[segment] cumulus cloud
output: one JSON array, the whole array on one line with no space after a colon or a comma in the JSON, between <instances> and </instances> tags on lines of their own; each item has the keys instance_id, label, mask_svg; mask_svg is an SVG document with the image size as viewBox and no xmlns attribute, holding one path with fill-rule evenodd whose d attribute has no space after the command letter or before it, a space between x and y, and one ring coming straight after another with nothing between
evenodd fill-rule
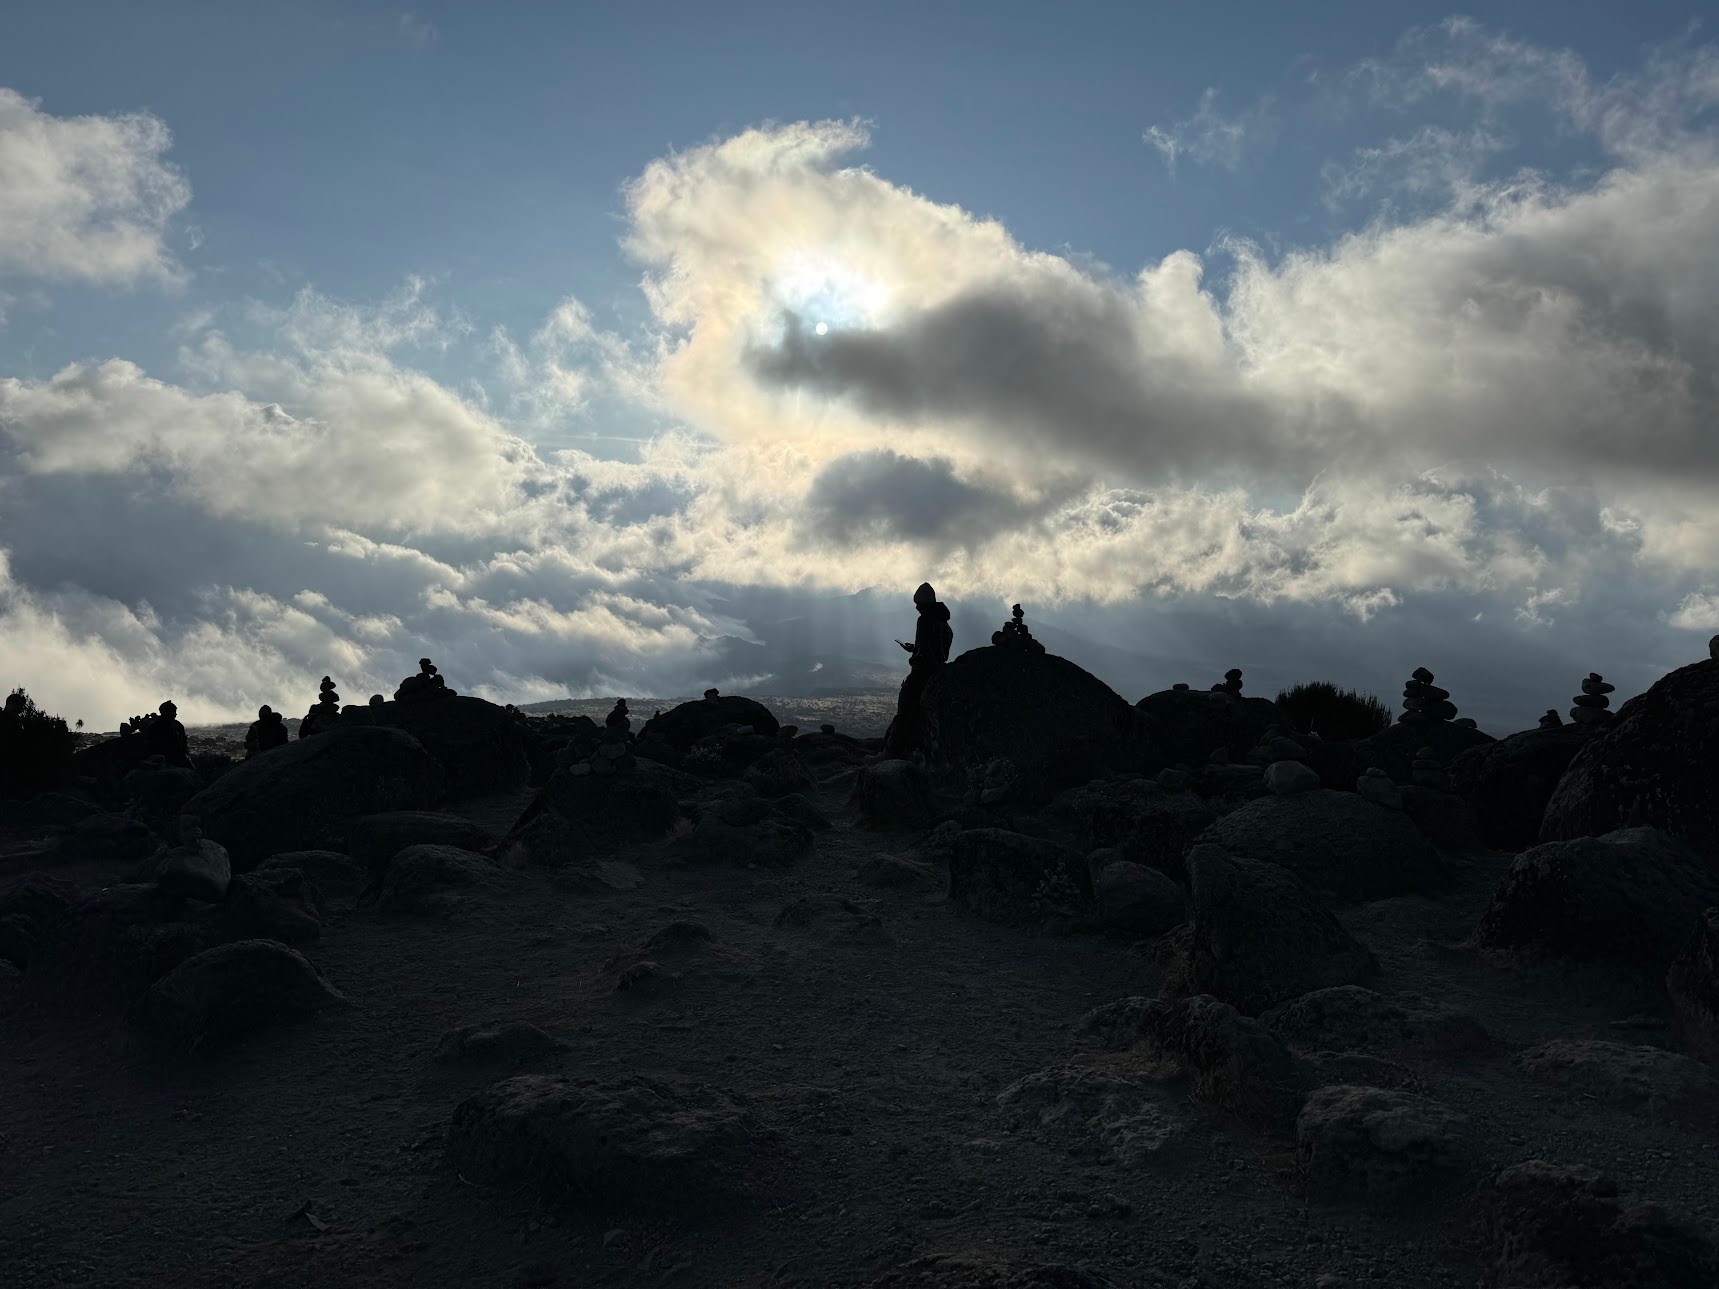
<instances>
[{"instance_id":1,"label":"cumulus cloud","mask_svg":"<svg viewBox=\"0 0 1719 1289\"><path fill-rule=\"evenodd\" d=\"M152 115L57 117L41 111L38 102L0 86L0 275L79 280L103 284L179 280L184 272L163 244L170 221L190 202L190 187L180 171L163 159L172 141L167 125Z\"/></svg>"}]
</instances>

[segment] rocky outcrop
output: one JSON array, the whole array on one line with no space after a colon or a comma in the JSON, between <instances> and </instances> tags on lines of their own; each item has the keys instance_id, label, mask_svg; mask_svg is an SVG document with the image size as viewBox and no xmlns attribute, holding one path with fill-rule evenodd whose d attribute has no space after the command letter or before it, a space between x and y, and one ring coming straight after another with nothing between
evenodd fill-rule
<instances>
[{"instance_id":1,"label":"rocky outcrop","mask_svg":"<svg viewBox=\"0 0 1719 1289\"><path fill-rule=\"evenodd\" d=\"M1415 782L1413 763L1421 749L1428 748L1433 752L1433 760L1446 767L1465 751L1497 742L1494 738L1470 726L1444 720L1415 720L1393 724L1377 734L1357 742L1354 746L1355 765L1362 771L1370 767L1382 768L1397 784L1409 784Z\"/></svg>"},{"instance_id":2,"label":"rocky outcrop","mask_svg":"<svg viewBox=\"0 0 1719 1289\"><path fill-rule=\"evenodd\" d=\"M989 646L964 653L940 669L927 686L920 702L930 730L929 745L945 763L967 769L1004 756L1015 765L1023 798L1045 801L1059 790L1120 769L1157 769L1164 763L1134 709L1104 683L1065 658L1001 646Z\"/></svg>"},{"instance_id":3,"label":"rocky outcrop","mask_svg":"<svg viewBox=\"0 0 1719 1289\"><path fill-rule=\"evenodd\" d=\"M1158 870L1115 857L1115 852L1096 852L1088 861L1100 925L1109 930L1135 935L1156 936L1183 922L1186 916L1186 895L1180 886ZM1094 862L1101 856L1111 856L1107 862Z\"/></svg>"},{"instance_id":4,"label":"rocky outcrop","mask_svg":"<svg viewBox=\"0 0 1719 1289\"><path fill-rule=\"evenodd\" d=\"M748 698L737 696L719 696L683 703L647 721L639 734L640 741L659 739L684 756L699 740L721 733L725 728L735 725L749 727L758 735L774 737L780 728L777 718L762 704Z\"/></svg>"},{"instance_id":5,"label":"rocky outcrop","mask_svg":"<svg viewBox=\"0 0 1719 1289\"><path fill-rule=\"evenodd\" d=\"M154 1039L181 1050L194 1049L210 1038L231 1037L326 1010L348 1006L346 998L328 984L308 960L284 944L266 940L246 940L218 946L188 958L150 987L134 1013L134 1022Z\"/></svg>"},{"instance_id":6,"label":"rocky outcrop","mask_svg":"<svg viewBox=\"0 0 1719 1289\"><path fill-rule=\"evenodd\" d=\"M1673 961L1667 974L1666 985L1682 1033L1694 1054L1709 1062L1719 1066L1719 908L1706 908L1697 923L1694 934Z\"/></svg>"},{"instance_id":7,"label":"rocky outcrop","mask_svg":"<svg viewBox=\"0 0 1719 1289\"><path fill-rule=\"evenodd\" d=\"M1259 1021L1242 1015L1231 1005L1207 995L1171 1000L1153 1000L1142 1010L1136 1037L1137 1048L1159 1060L1180 1066L1198 1100L1238 1118L1244 1125L1264 1131L1285 1131L1293 1121L1300 1101L1298 1077L1293 1057Z\"/></svg>"},{"instance_id":8,"label":"rocky outcrop","mask_svg":"<svg viewBox=\"0 0 1719 1289\"><path fill-rule=\"evenodd\" d=\"M433 916L448 914L473 893L503 885L503 871L480 855L446 846L416 845L405 848L388 862L374 906L377 911L410 913Z\"/></svg>"},{"instance_id":9,"label":"rocky outcrop","mask_svg":"<svg viewBox=\"0 0 1719 1289\"><path fill-rule=\"evenodd\" d=\"M1287 869L1309 887L1343 903L1428 890L1444 880L1444 867L1435 849L1404 813L1385 809L1354 794L1316 789L1287 796L1271 795L1251 802L1217 820L1200 835L1198 842L1215 844L1237 856L1267 861Z\"/></svg>"},{"instance_id":10,"label":"rocky outcrop","mask_svg":"<svg viewBox=\"0 0 1719 1289\"><path fill-rule=\"evenodd\" d=\"M1655 826L1682 838L1711 862L1719 864L1719 738L1719 661L1709 660L1675 670L1623 705L1614 718L1593 728L1597 731L1570 763L1546 807L1538 834L1542 842L1605 834L1629 825Z\"/></svg>"},{"instance_id":11,"label":"rocky outcrop","mask_svg":"<svg viewBox=\"0 0 1719 1289\"><path fill-rule=\"evenodd\" d=\"M1451 789L1466 799L1474 811L1481 840L1490 847L1515 853L1536 843L1547 804L1572 760L1596 732L1594 726L1572 724L1529 730L1461 752L1450 765Z\"/></svg>"},{"instance_id":12,"label":"rocky outcrop","mask_svg":"<svg viewBox=\"0 0 1719 1289\"><path fill-rule=\"evenodd\" d=\"M1527 1073L1564 1090L1570 1098L1583 1097L1665 1121L1703 1129L1719 1125L1719 1076L1695 1059L1655 1047L1594 1040L1558 1040L1538 1045L1519 1054L1517 1061Z\"/></svg>"},{"instance_id":13,"label":"rocky outcrop","mask_svg":"<svg viewBox=\"0 0 1719 1289\"><path fill-rule=\"evenodd\" d=\"M483 853L495 845L496 839L483 827L458 815L426 811L387 811L356 819L349 827L346 848L352 859L373 878L379 878L395 855L411 845L436 845Z\"/></svg>"},{"instance_id":14,"label":"rocky outcrop","mask_svg":"<svg viewBox=\"0 0 1719 1289\"><path fill-rule=\"evenodd\" d=\"M1458 1180L1475 1159L1471 1122L1463 1115L1429 1099L1405 1092L1374 1087L1335 1085L1314 1089L1302 1107L1296 1122L1298 1161L1307 1174L1309 1195L1316 1199L1363 1199L1374 1203L1400 1201Z\"/></svg>"},{"instance_id":15,"label":"rocky outcrop","mask_svg":"<svg viewBox=\"0 0 1719 1289\"><path fill-rule=\"evenodd\" d=\"M1470 1014L1418 998L1386 997L1356 984L1316 990L1265 1012L1260 1020L1287 1044L1304 1052L1341 1052L1386 1053L1409 1047L1445 1055L1470 1055L1494 1049L1496 1042Z\"/></svg>"},{"instance_id":16,"label":"rocky outcrop","mask_svg":"<svg viewBox=\"0 0 1719 1289\"><path fill-rule=\"evenodd\" d=\"M1165 764L1184 764L1191 767L1205 763L1212 752L1220 749L1231 759L1241 760L1272 726L1284 726L1283 717L1275 704L1263 698L1241 696L1222 689L1194 689L1178 687L1148 695L1136 705Z\"/></svg>"},{"instance_id":17,"label":"rocky outcrop","mask_svg":"<svg viewBox=\"0 0 1719 1289\"><path fill-rule=\"evenodd\" d=\"M453 798L511 789L525 784L531 771L525 741L518 722L501 706L468 695L451 695L431 701L390 702L369 707L371 725L400 729L418 741L446 772L446 794Z\"/></svg>"},{"instance_id":18,"label":"rocky outcrop","mask_svg":"<svg viewBox=\"0 0 1719 1289\"><path fill-rule=\"evenodd\" d=\"M415 739L396 729L342 726L313 738L301 740L235 766L187 803L186 811L199 816L204 835L226 847L236 871L245 871L281 850L342 849L351 820L385 811L422 810L439 804L446 792L446 774Z\"/></svg>"},{"instance_id":19,"label":"rocky outcrop","mask_svg":"<svg viewBox=\"0 0 1719 1289\"><path fill-rule=\"evenodd\" d=\"M863 827L886 831L923 829L931 823L936 813L936 802L925 774L914 761L891 759L858 769L850 798L850 805L857 811Z\"/></svg>"},{"instance_id":20,"label":"rocky outcrop","mask_svg":"<svg viewBox=\"0 0 1719 1289\"><path fill-rule=\"evenodd\" d=\"M1474 934L1475 947L1491 951L1528 950L1578 959L1609 960L1665 970L1685 944L1703 908L1719 903L1719 874L1679 840L1652 828L1628 828L1599 837L1537 845L1519 856L1501 881Z\"/></svg>"},{"instance_id":21,"label":"rocky outcrop","mask_svg":"<svg viewBox=\"0 0 1719 1289\"><path fill-rule=\"evenodd\" d=\"M1116 858L1154 868L1176 881L1187 880L1183 856L1190 842L1219 817L1219 810L1211 803L1183 787L1173 788L1144 777L1099 780L1062 794L1053 802L1052 811L1070 821L1082 847L1116 852Z\"/></svg>"}]
</instances>

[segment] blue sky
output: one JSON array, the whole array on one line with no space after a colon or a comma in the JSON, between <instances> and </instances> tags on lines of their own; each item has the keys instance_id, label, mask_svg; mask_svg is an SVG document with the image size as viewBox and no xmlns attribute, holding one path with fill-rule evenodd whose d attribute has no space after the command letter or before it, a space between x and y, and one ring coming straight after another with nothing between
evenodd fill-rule
<instances>
[{"instance_id":1,"label":"blue sky","mask_svg":"<svg viewBox=\"0 0 1719 1289\"><path fill-rule=\"evenodd\" d=\"M879 659L893 632L887 598L857 619L848 595L926 573L986 612L1022 597L1093 647L1150 655L1118 687L1169 684L1152 667L1250 665L1287 684L1355 641L1349 681L1388 690L1422 658L1391 658L1460 620L1471 644L1448 643L1496 723L1523 723L1568 695L1516 699L1524 677L1611 668L1627 694L1719 628L1712 498L1715 57L1709 4L1491 4L1467 17L1427 5L374 5L62 4L7 8L0 30L0 178L23 197L0 203L0 601L33 691L116 718L168 685L193 717L236 713L341 666L378 689L439 638L477 690L513 697L702 686L783 637L781 595L844 626L819 647Z\"/></svg>"}]
</instances>

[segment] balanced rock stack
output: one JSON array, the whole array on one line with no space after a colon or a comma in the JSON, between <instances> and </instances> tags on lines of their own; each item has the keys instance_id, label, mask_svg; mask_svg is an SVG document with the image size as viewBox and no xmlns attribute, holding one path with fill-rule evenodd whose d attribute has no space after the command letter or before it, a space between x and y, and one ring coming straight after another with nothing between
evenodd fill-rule
<instances>
[{"instance_id":1,"label":"balanced rock stack","mask_svg":"<svg viewBox=\"0 0 1719 1289\"><path fill-rule=\"evenodd\" d=\"M1570 711L1570 718L1578 724L1599 724L1611 719L1613 715L1609 710L1610 700L1607 695L1615 690L1615 686L1604 682L1599 673L1590 673L1581 683L1582 693L1571 700L1575 704Z\"/></svg>"},{"instance_id":2,"label":"balanced rock stack","mask_svg":"<svg viewBox=\"0 0 1719 1289\"><path fill-rule=\"evenodd\" d=\"M301 739L333 728L339 721L341 714L338 694L335 690L335 684L330 677L324 676L321 681L318 700L300 724L298 735Z\"/></svg>"},{"instance_id":3,"label":"balanced rock stack","mask_svg":"<svg viewBox=\"0 0 1719 1289\"><path fill-rule=\"evenodd\" d=\"M1377 767L1370 767L1357 778L1356 790L1363 798L1381 806L1401 810L1404 805L1400 790L1385 770Z\"/></svg>"},{"instance_id":4,"label":"balanced rock stack","mask_svg":"<svg viewBox=\"0 0 1719 1289\"><path fill-rule=\"evenodd\" d=\"M1457 708L1449 701L1450 695L1448 691L1433 684L1434 674L1423 667L1415 670L1404 688L1404 712L1398 717L1399 722L1432 721L1451 721L1457 716Z\"/></svg>"},{"instance_id":5,"label":"balanced rock stack","mask_svg":"<svg viewBox=\"0 0 1719 1289\"><path fill-rule=\"evenodd\" d=\"M590 756L569 766L569 771L573 776L590 775L604 776L630 772L636 768L637 762L631 750L629 733L625 728L607 725L599 736L600 741Z\"/></svg>"},{"instance_id":6,"label":"balanced rock stack","mask_svg":"<svg viewBox=\"0 0 1719 1289\"><path fill-rule=\"evenodd\" d=\"M1017 649L1026 652L1045 654L1044 646L1033 638L1024 621L1024 614L1021 604L1012 605L1012 616L999 631L992 634L992 645Z\"/></svg>"},{"instance_id":7,"label":"balanced rock stack","mask_svg":"<svg viewBox=\"0 0 1719 1289\"><path fill-rule=\"evenodd\" d=\"M1416 751L1415 756L1411 763L1411 776L1413 783L1419 786L1443 792L1450 791L1450 781L1447 771L1436 758L1436 750L1430 747L1422 747Z\"/></svg>"},{"instance_id":8,"label":"balanced rock stack","mask_svg":"<svg viewBox=\"0 0 1719 1289\"><path fill-rule=\"evenodd\" d=\"M1233 668L1226 672L1224 680L1211 686L1212 692L1224 692L1234 696L1239 696L1242 689L1242 673L1240 669Z\"/></svg>"},{"instance_id":9,"label":"balanced rock stack","mask_svg":"<svg viewBox=\"0 0 1719 1289\"><path fill-rule=\"evenodd\" d=\"M402 681L394 696L395 701L415 701L455 696L455 691L448 687L430 658L421 658L419 673L409 676Z\"/></svg>"},{"instance_id":10,"label":"balanced rock stack","mask_svg":"<svg viewBox=\"0 0 1719 1289\"><path fill-rule=\"evenodd\" d=\"M618 729L623 735L631 733L631 719L627 703L624 698L620 698L605 719L605 728L612 731Z\"/></svg>"},{"instance_id":11,"label":"balanced rock stack","mask_svg":"<svg viewBox=\"0 0 1719 1289\"><path fill-rule=\"evenodd\" d=\"M1539 719L1539 728L1543 729L1558 728L1563 726L1564 722L1556 709L1547 709L1546 713Z\"/></svg>"}]
</instances>

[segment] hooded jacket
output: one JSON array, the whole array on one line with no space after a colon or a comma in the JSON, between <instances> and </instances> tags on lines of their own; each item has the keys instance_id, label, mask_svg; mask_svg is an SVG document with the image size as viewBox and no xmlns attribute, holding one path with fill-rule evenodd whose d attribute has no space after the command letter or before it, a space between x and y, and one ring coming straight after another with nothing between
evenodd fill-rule
<instances>
[{"instance_id":1,"label":"hooded jacket","mask_svg":"<svg viewBox=\"0 0 1719 1289\"><path fill-rule=\"evenodd\" d=\"M949 625L950 613L946 605L935 601L920 611L916 628L911 666L915 668L939 666L947 662L952 642L952 629Z\"/></svg>"}]
</instances>

